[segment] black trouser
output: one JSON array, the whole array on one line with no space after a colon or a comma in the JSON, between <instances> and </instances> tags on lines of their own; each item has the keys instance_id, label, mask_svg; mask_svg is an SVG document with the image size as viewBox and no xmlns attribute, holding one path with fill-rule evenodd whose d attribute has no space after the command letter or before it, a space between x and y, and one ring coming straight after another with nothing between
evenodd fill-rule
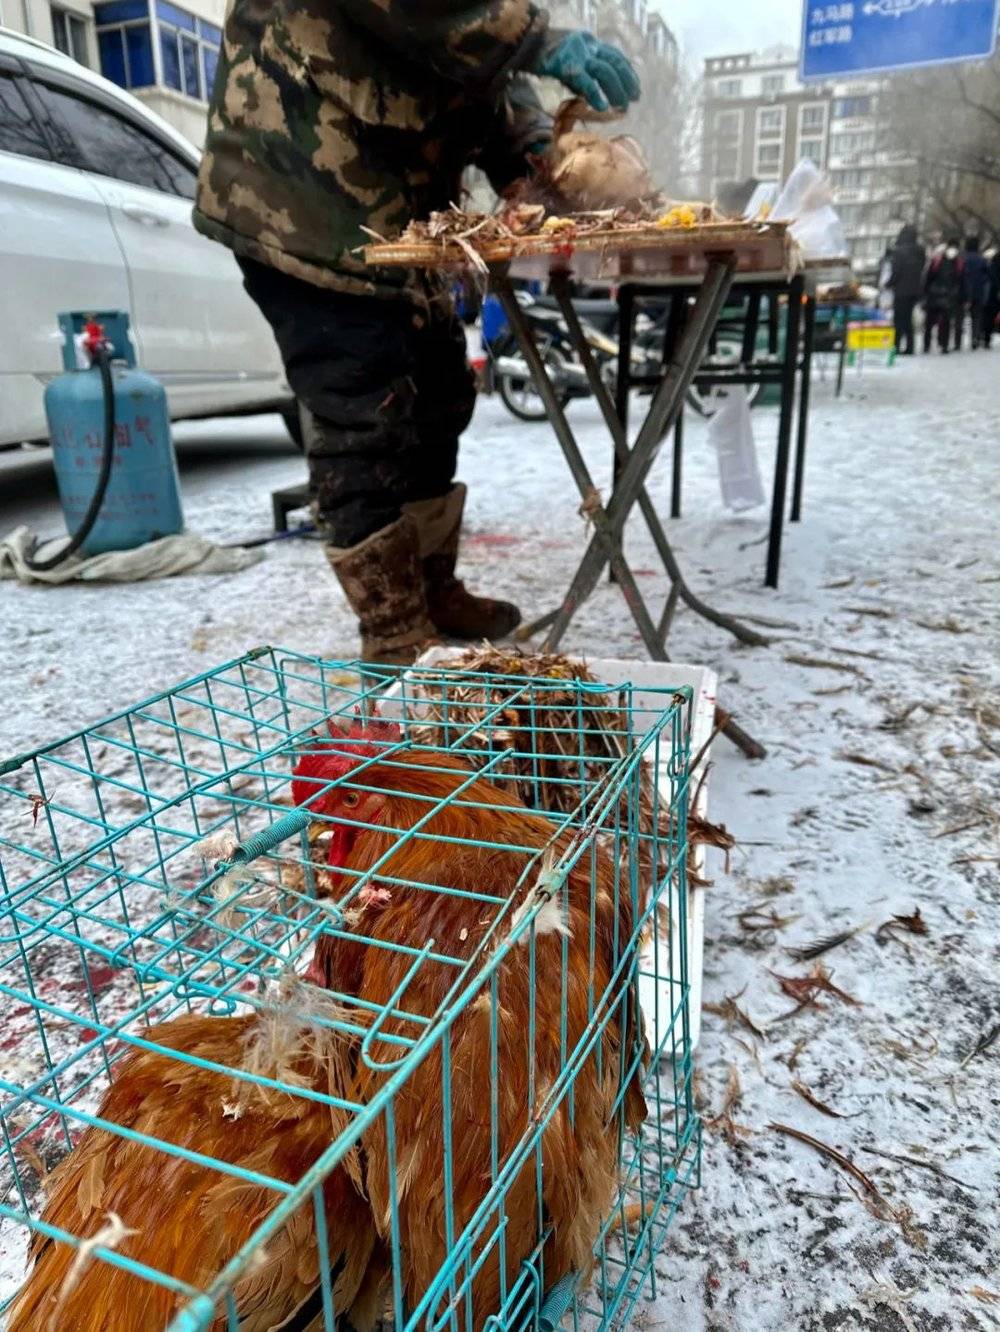
<instances>
[{"instance_id":1,"label":"black trouser","mask_svg":"<svg viewBox=\"0 0 1000 1332\"><path fill-rule=\"evenodd\" d=\"M467 363L464 331L449 304L439 296L427 312L406 301L345 294L300 280L257 262L240 258L246 289L273 329L293 393L315 418L315 429L306 432L310 490L318 523L331 544L349 548L399 518L404 503L443 496L453 484L459 437L470 421L475 403L474 381Z\"/></svg>"},{"instance_id":2,"label":"black trouser","mask_svg":"<svg viewBox=\"0 0 1000 1332\"><path fill-rule=\"evenodd\" d=\"M971 342L973 349L977 348L985 339L984 321L985 313L985 308L982 302L970 302L968 307L970 326Z\"/></svg>"},{"instance_id":3,"label":"black trouser","mask_svg":"<svg viewBox=\"0 0 1000 1332\"><path fill-rule=\"evenodd\" d=\"M914 326L913 317L918 298L912 297L897 296L894 300L894 318L896 351L901 354L914 354Z\"/></svg>"},{"instance_id":4,"label":"black trouser","mask_svg":"<svg viewBox=\"0 0 1000 1332\"><path fill-rule=\"evenodd\" d=\"M984 307L983 328L983 345L989 349L995 330L997 318L1000 313L1000 301L990 299Z\"/></svg>"},{"instance_id":5,"label":"black trouser","mask_svg":"<svg viewBox=\"0 0 1000 1332\"><path fill-rule=\"evenodd\" d=\"M932 333L937 330L938 344L942 352L948 353L953 319L953 310L950 306L929 305L926 311L923 342L923 349L926 354L931 350Z\"/></svg>"}]
</instances>

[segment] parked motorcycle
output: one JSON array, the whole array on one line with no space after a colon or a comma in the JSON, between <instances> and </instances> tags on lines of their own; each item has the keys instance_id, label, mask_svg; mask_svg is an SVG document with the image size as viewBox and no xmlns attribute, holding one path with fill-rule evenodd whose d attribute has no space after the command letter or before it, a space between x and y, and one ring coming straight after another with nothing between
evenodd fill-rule
<instances>
[{"instance_id":1,"label":"parked motorcycle","mask_svg":"<svg viewBox=\"0 0 1000 1332\"><path fill-rule=\"evenodd\" d=\"M586 374L571 341L568 329L555 298L519 291L515 294L528 322L561 406L591 394ZM522 421L542 421L547 416L517 341L505 320L489 305L495 298L488 297L483 310L484 341L490 357L490 380L510 413ZM619 352L618 331L619 309L615 301L604 299L573 299L573 304L587 343L610 394L615 394ZM662 360L667 312L667 303L637 312L631 354L633 376L654 375ZM738 328L720 322L713 348L705 363L705 369L726 369L738 367L742 353L742 336ZM710 418L718 410L727 390L695 381L687 396L687 404L702 418ZM755 385L749 389L752 406L761 389Z\"/></svg>"},{"instance_id":2,"label":"parked motorcycle","mask_svg":"<svg viewBox=\"0 0 1000 1332\"><path fill-rule=\"evenodd\" d=\"M518 290L516 297L535 336L535 340L562 407L573 399L591 395L586 373L571 342L568 329L555 298ZM508 410L518 419L531 422L545 420L546 412L512 330L504 323L499 334L486 344L490 352L493 383ZM573 304L586 340L602 378L612 395L615 390L619 355L617 302L604 299L574 299ZM632 352L632 369L635 374L652 373L662 353L662 326L645 314L639 314ZM484 310L484 332L489 321Z\"/></svg>"}]
</instances>

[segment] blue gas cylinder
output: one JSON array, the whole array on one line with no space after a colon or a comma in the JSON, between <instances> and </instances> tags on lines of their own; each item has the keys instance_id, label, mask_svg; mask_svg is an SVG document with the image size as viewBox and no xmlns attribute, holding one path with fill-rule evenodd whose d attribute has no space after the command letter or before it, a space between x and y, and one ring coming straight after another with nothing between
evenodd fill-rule
<instances>
[{"instance_id":1,"label":"blue gas cylinder","mask_svg":"<svg viewBox=\"0 0 1000 1332\"><path fill-rule=\"evenodd\" d=\"M128 316L120 312L60 315L64 338L63 361L66 372L51 381L45 391L45 405L60 500L68 530L75 533L88 509L101 469L104 440L104 405L102 379L97 365L89 366L80 345L84 326L90 320L101 324L111 348L115 412L114 458L106 495L96 523L80 550L86 555L130 549L154 539L182 531L183 523L178 476L165 391L159 381L137 368L128 332Z\"/></svg>"}]
</instances>

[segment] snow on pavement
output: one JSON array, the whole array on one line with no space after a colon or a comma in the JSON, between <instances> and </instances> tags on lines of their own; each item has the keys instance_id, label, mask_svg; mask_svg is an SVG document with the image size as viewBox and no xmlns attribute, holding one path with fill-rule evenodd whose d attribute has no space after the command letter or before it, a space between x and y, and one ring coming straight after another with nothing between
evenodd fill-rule
<instances>
[{"instance_id":1,"label":"snow on pavement","mask_svg":"<svg viewBox=\"0 0 1000 1332\"><path fill-rule=\"evenodd\" d=\"M770 648L745 648L683 609L676 618L671 655L718 669L721 701L770 751L766 761L751 764L725 742L716 743L711 809L741 840L728 875L718 863L708 897L705 996L709 1004L696 1061L706 1129L702 1188L686 1200L658 1263L658 1298L635 1316L635 1327L683 1327L686 1332L855 1332L942 1332L999 1327L1000 1041L968 1058L1000 1022L997 815L1000 774L998 480L999 359L966 354L849 375L843 400L834 401L830 379L815 386L803 523L787 528L780 591L762 588L766 513L725 514L703 424L687 429L684 518L667 525L691 584L717 606L750 617L774 637ZM136 586L1 587L2 754L39 744L266 641L324 655L351 655L354 626L314 542L272 545L263 563L233 578L187 578ZM576 494L549 428L514 422L497 401L484 400L464 446L460 474L470 484L469 535L462 564L471 586L516 597L529 614L551 607L573 574L587 535ZM303 467L275 417L179 427L187 522L196 531L226 541L267 530L271 489L298 480ZM573 624L564 647L595 656L645 656L617 590L604 583ZM856 926L862 931L821 959L853 1004L830 995L799 1012L776 978L809 974L786 950ZM26 521L49 533L61 525L51 494L37 494L40 462L6 464L0 526ZM592 402L570 408L598 486L607 489L611 456ZM652 546L637 518L629 530L630 556L657 611L663 591ZM769 1127L777 1122L837 1149L866 1174L877 1194L811 1146ZM877 938L878 925L919 908L928 934ZM765 478L772 465L776 412L753 413ZM669 511L666 457L649 484L660 513Z\"/></svg>"}]
</instances>

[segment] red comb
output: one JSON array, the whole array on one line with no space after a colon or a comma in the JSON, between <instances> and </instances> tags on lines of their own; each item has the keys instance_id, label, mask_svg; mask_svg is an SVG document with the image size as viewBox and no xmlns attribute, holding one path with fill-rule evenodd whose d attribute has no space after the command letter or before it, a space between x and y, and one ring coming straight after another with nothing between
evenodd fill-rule
<instances>
[{"instance_id":1,"label":"red comb","mask_svg":"<svg viewBox=\"0 0 1000 1332\"><path fill-rule=\"evenodd\" d=\"M399 724L374 717L366 721L358 713L346 730L337 719L329 718L326 724L331 740L316 739L309 750L301 755L293 770L292 797L295 805L302 805L314 797L323 786L346 775L352 768L365 761L378 757L387 749L399 743L404 738Z\"/></svg>"}]
</instances>

